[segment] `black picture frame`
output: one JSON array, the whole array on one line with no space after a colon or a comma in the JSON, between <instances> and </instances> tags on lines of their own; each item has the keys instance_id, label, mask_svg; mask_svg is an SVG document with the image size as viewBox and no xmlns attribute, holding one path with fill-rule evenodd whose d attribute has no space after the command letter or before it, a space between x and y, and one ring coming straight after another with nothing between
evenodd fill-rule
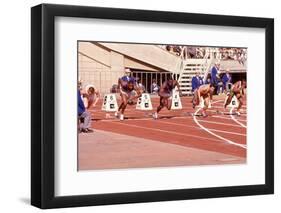
<instances>
[{"instance_id":1,"label":"black picture frame","mask_svg":"<svg viewBox=\"0 0 281 213\"><path fill-rule=\"evenodd\" d=\"M215 15L157 11L106 8L98 7L76 6L46 4L42 4L31 8L31 204L37 207L45 209L50 208L70 207L113 204L148 202L205 198L215 198L220 197L270 194L274 193L274 19L233 16ZM67 17L94 18L120 20L192 24L260 28L265 29L266 40L265 57L265 122L266 120L265 129L265 184L257 185L215 187L211 188L185 189L154 191L102 194L64 196L58 197L54 196L55 185L54 154L55 146L54 141L55 125L55 92L54 83L55 76L54 61L55 57L54 30L54 24L55 18L60 16Z\"/></svg>"}]
</instances>

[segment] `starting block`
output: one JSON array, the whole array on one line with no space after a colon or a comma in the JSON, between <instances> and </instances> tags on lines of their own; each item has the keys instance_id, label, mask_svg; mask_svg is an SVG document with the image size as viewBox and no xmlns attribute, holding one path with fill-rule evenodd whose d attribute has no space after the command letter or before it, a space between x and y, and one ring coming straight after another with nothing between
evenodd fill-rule
<instances>
[{"instance_id":1,"label":"starting block","mask_svg":"<svg viewBox=\"0 0 281 213\"><path fill-rule=\"evenodd\" d=\"M235 95L234 95L229 105L225 106L228 108L237 108L238 106L238 101ZM224 103L226 103L228 96L227 96Z\"/></svg>"},{"instance_id":2,"label":"starting block","mask_svg":"<svg viewBox=\"0 0 281 213\"><path fill-rule=\"evenodd\" d=\"M147 93L143 93L141 97L140 96L137 102L136 109L139 110L151 110L153 109L152 106L150 95Z\"/></svg>"},{"instance_id":3,"label":"starting block","mask_svg":"<svg viewBox=\"0 0 281 213\"><path fill-rule=\"evenodd\" d=\"M172 104L171 109L173 110L178 109L182 109L181 98L180 100L179 92L175 90L173 90L172 99Z\"/></svg>"},{"instance_id":4,"label":"starting block","mask_svg":"<svg viewBox=\"0 0 281 213\"><path fill-rule=\"evenodd\" d=\"M102 107L102 111L110 112L114 112L118 111L118 105L117 103L115 94L111 93L109 94L105 94L103 101Z\"/></svg>"},{"instance_id":5,"label":"starting block","mask_svg":"<svg viewBox=\"0 0 281 213\"><path fill-rule=\"evenodd\" d=\"M204 99L201 97L199 106L200 108L204 108ZM211 102L212 101L209 101L209 105L208 108L211 108L212 107Z\"/></svg>"}]
</instances>

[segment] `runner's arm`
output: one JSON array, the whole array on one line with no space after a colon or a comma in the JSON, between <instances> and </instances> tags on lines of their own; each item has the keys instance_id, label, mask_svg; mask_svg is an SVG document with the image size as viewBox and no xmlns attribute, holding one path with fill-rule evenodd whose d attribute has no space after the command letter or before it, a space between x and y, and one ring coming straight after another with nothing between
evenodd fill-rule
<instances>
[{"instance_id":1,"label":"runner's arm","mask_svg":"<svg viewBox=\"0 0 281 213\"><path fill-rule=\"evenodd\" d=\"M197 92L199 103L201 99L200 91L200 89L199 87L196 91Z\"/></svg>"},{"instance_id":2,"label":"runner's arm","mask_svg":"<svg viewBox=\"0 0 281 213\"><path fill-rule=\"evenodd\" d=\"M100 94L98 90L95 92L96 97L94 103L93 102L93 107L95 107L100 98Z\"/></svg>"},{"instance_id":3,"label":"runner's arm","mask_svg":"<svg viewBox=\"0 0 281 213\"><path fill-rule=\"evenodd\" d=\"M135 92L136 90L137 96L133 97L133 99L139 99L137 98L141 97L142 93L139 87L135 86L134 87Z\"/></svg>"},{"instance_id":4,"label":"runner's arm","mask_svg":"<svg viewBox=\"0 0 281 213\"><path fill-rule=\"evenodd\" d=\"M179 84L177 80L176 83L176 85L178 89L180 97L181 95L182 97L182 92Z\"/></svg>"}]
</instances>

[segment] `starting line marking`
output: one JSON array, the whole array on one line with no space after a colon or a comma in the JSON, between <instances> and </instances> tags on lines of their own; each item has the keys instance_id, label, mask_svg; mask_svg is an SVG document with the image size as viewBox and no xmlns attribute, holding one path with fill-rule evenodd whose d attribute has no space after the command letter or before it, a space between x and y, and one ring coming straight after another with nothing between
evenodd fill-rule
<instances>
[{"instance_id":1,"label":"starting line marking","mask_svg":"<svg viewBox=\"0 0 281 213\"><path fill-rule=\"evenodd\" d=\"M214 133L208 129L206 128L198 122L196 116L193 117L193 118L196 124L201 128L212 135L232 145L233 145L246 149L247 146L242 144L237 143L227 139L218 135ZM199 109L195 112L197 113L200 109Z\"/></svg>"}]
</instances>

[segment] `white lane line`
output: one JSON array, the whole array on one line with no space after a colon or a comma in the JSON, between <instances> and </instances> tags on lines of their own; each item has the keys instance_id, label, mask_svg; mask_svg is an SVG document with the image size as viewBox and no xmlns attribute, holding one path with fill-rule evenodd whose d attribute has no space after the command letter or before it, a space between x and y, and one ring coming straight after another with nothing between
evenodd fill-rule
<instances>
[{"instance_id":1,"label":"white lane line","mask_svg":"<svg viewBox=\"0 0 281 213\"><path fill-rule=\"evenodd\" d=\"M207 137L203 137L190 134L177 133L173 131L169 131L156 128L150 128L142 126L135 125L133 124L129 124L121 122L117 123L121 125L125 125L127 126L140 128L148 130L150 130L167 133L176 135L185 136L196 138L203 139L211 140L212 141L221 142L221 140L209 138Z\"/></svg>"},{"instance_id":2,"label":"white lane line","mask_svg":"<svg viewBox=\"0 0 281 213\"><path fill-rule=\"evenodd\" d=\"M230 126L242 128L241 125L232 124L228 123L218 122L206 120L198 120L199 122L203 122L208 123L221 125Z\"/></svg>"},{"instance_id":3,"label":"white lane line","mask_svg":"<svg viewBox=\"0 0 281 213\"><path fill-rule=\"evenodd\" d=\"M224 119L231 120L233 119L229 117L219 116L215 116L217 115L213 116L210 117L214 118L212 117L216 118L219 118ZM239 119L239 121L245 122L247 121L243 119Z\"/></svg>"},{"instance_id":4,"label":"white lane line","mask_svg":"<svg viewBox=\"0 0 281 213\"><path fill-rule=\"evenodd\" d=\"M161 121L157 120L159 121L156 122L161 123L173 125L186 127L190 127L198 129L202 129L199 127L191 125L181 124L171 122ZM213 129L207 128L211 131L224 133L229 134L237 135L242 136L246 136L246 134L244 134L233 132L226 131L222 130Z\"/></svg>"},{"instance_id":5,"label":"white lane line","mask_svg":"<svg viewBox=\"0 0 281 213\"><path fill-rule=\"evenodd\" d=\"M214 107L219 108L223 108L224 110L224 106L214 105ZM247 107L241 107L244 108L246 110Z\"/></svg>"},{"instance_id":6,"label":"white lane line","mask_svg":"<svg viewBox=\"0 0 281 213\"><path fill-rule=\"evenodd\" d=\"M195 115L193 118L196 124L201 128L212 135L232 145L233 145L246 149L246 145L240 144L227 139L216 134L211 131L203 126L203 125L200 124L197 119ZM196 112L197 113L199 110L196 111Z\"/></svg>"},{"instance_id":7,"label":"white lane line","mask_svg":"<svg viewBox=\"0 0 281 213\"><path fill-rule=\"evenodd\" d=\"M247 128L247 126L246 126L242 123L237 120L232 114L233 108L231 108L230 113L230 115L234 122L235 122L245 128Z\"/></svg>"}]
</instances>

